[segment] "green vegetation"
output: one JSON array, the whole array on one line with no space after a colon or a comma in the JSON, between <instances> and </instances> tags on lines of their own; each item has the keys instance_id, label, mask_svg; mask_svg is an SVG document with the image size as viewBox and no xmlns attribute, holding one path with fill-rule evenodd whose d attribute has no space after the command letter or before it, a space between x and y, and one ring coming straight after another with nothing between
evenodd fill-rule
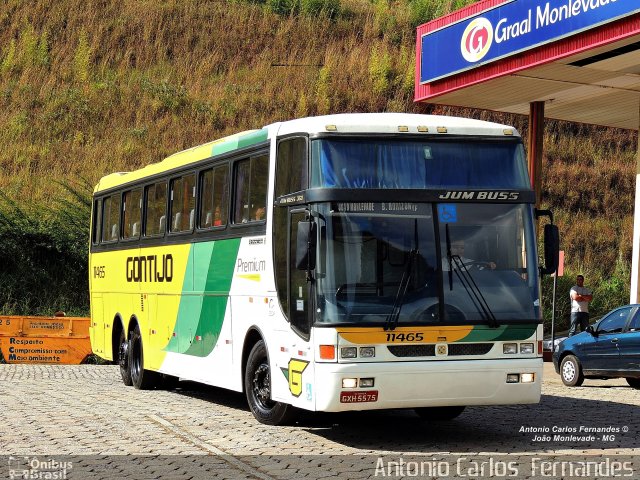
<instances>
[{"instance_id":1,"label":"green vegetation","mask_svg":"<svg viewBox=\"0 0 640 480\"><path fill-rule=\"evenodd\" d=\"M335 112L396 111L461 115L513 124L526 136L526 119L522 117L414 104L415 26L462 6L471 0L234 0L213 3L200 0L129 1L99 0L65 0L58 2L7 0L0 14L0 272L0 313L48 314L60 309L79 314L88 314L86 255L90 190L84 184L94 185L103 174L138 168L180 150L232 133L289 118ZM569 285L578 271L586 275L586 284L595 289L594 312L627 301L630 258L636 137L628 132L549 122L546 134L544 206L555 211L567 257L566 276L558 283L558 305L566 309ZM544 279L545 303L550 299L550 279Z\"/></svg>"}]
</instances>

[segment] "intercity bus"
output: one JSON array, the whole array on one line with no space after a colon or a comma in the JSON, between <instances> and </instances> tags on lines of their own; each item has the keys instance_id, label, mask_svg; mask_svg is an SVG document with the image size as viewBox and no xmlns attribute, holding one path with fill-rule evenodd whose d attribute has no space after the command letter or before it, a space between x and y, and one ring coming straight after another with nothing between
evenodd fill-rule
<instances>
[{"instance_id":1,"label":"intercity bus","mask_svg":"<svg viewBox=\"0 0 640 480\"><path fill-rule=\"evenodd\" d=\"M542 334L539 277L544 268L537 263L535 194L531 188L521 139L513 127L453 117L384 113L331 115L287 121L227 137L181 152L134 172L110 174L100 180L94 191L90 247L91 341L95 354L118 363L124 383L142 389L173 385L182 378L245 393L256 420L270 425L290 421L295 410L328 411L411 408L426 419L452 419L468 405L524 404L538 402L541 394ZM552 265L557 247L557 228L545 225L545 261Z\"/></svg>"}]
</instances>

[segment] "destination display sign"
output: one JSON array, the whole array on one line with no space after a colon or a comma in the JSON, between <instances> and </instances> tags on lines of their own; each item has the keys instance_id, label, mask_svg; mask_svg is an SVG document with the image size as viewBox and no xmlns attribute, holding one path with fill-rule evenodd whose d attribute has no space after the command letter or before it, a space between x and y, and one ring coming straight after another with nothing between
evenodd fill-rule
<instances>
[{"instance_id":1,"label":"destination display sign","mask_svg":"<svg viewBox=\"0 0 640 480\"><path fill-rule=\"evenodd\" d=\"M513 0L453 24L423 35L421 39L420 82L425 83L433 81L501 59L536 47L640 12L640 2L636 0Z\"/></svg>"}]
</instances>

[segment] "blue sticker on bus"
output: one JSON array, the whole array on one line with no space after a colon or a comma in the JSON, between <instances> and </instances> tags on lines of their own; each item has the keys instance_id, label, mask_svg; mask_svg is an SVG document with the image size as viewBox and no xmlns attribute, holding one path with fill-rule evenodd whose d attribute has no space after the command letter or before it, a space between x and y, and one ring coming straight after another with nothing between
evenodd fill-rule
<instances>
[{"instance_id":1,"label":"blue sticker on bus","mask_svg":"<svg viewBox=\"0 0 640 480\"><path fill-rule=\"evenodd\" d=\"M457 206L454 204L439 204L438 207L438 214L440 222L449 223L457 223Z\"/></svg>"}]
</instances>

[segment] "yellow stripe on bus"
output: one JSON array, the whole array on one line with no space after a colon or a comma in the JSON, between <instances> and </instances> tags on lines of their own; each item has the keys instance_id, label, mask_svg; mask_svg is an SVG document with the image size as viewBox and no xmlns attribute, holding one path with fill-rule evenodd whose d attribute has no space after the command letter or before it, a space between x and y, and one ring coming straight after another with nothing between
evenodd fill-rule
<instances>
[{"instance_id":1,"label":"yellow stripe on bus","mask_svg":"<svg viewBox=\"0 0 640 480\"><path fill-rule=\"evenodd\" d=\"M358 344L381 344L390 343L388 334L393 333L396 337L400 334L404 334L405 338L415 338L417 333L420 340L408 340L404 343L424 343L453 342L461 340L465 337L473 330L473 326L439 326L437 327L399 327L391 331L385 331L382 327L376 328L337 328L339 336L351 343ZM415 334L410 337L407 337L408 334Z\"/></svg>"}]
</instances>

